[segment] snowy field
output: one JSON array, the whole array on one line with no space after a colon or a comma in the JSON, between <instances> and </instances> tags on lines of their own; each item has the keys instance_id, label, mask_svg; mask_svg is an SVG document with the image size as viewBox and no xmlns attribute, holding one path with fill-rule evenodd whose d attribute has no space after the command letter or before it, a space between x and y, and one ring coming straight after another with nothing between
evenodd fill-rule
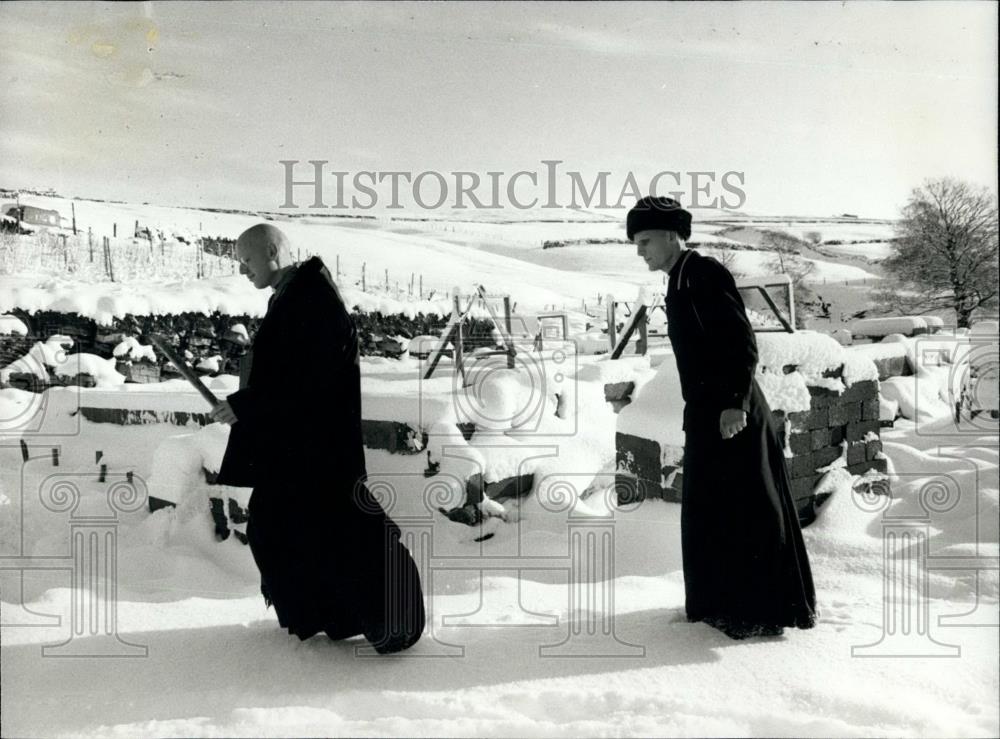
<instances>
[{"instance_id":1,"label":"snowy field","mask_svg":"<svg viewBox=\"0 0 1000 739\"><path fill-rule=\"evenodd\" d=\"M343 288L362 287L362 270L366 292L407 293L410 280L422 277L425 295L439 298L457 286L465 294L481 283L493 294L508 294L523 307L542 309L575 309L610 293L620 299L633 300L642 286L663 286L662 274L651 275L630 244L576 244L543 250L543 240L624 239L623 214L565 211L539 212L537 218L565 218L566 223L513 221L506 223L438 218L420 221L401 216L396 221L383 214L376 218L273 218L288 233L297 255L319 254L333 270L339 256ZM177 237L192 241L199 235L232 238L264 217L158 206L76 201L76 216L82 245L89 227L97 240L112 233L116 223L119 237L131 236L136 222L164 235L166 242L180 249L196 250L193 245L177 245ZM32 288L67 295L81 281L105 280L100 274L62 275L63 260L59 257L46 264L27 265L0 282L0 311L10 310ZM733 254L732 268L747 278L772 274L771 255L758 251L731 251L723 247L730 240L715 236L719 219L733 214L706 209L705 213L696 212L693 240L720 245L701 248L704 253L719 257L724 252ZM191 288L186 282L196 278L192 266L186 279L173 264L131 282L137 295L144 296L151 290L179 294ZM858 266L811 258L816 266L809 278L817 283L874 280L877 275ZM239 275L226 282L227 266L209 258L210 275L227 292L250 289ZM69 200L27 195L22 202L57 209L66 217L70 211ZM146 240L135 240L134 249L145 255ZM463 218L488 216L490 211L475 211ZM122 303L114 313L137 309ZM49 290L52 279L60 286L58 291ZM43 307L33 300L31 307Z\"/></svg>"},{"instance_id":2,"label":"snowy field","mask_svg":"<svg viewBox=\"0 0 1000 739\"><path fill-rule=\"evenodd\" d=\"M706 625L685 622L678 505L656 500L619 508L612 489L616 434L639 412L615 415L603 397L603 383L636 378L640 390L674 360L666 350L613 362L548 346L516 374L497 374L481 399L507 418L521 409L535 382L550 387L527 429L493 428L466 441L455 426L465 419L447 359L431 382L420 383L417 360L363 359L364 418L409 423L430 432L427 448L412 456L368 450L370 485L405 531L429 531L428 630L413 650L388 658L371 658L360 640L336 643L321 635L302 643L281 630L260 597L258 575L248 549L234 537L216 541L204 469L216 469L226 442L226 427L96 424L77 414L78 407L205 411L204 401L180 380L150 386L122 385L109 366L97 389L53 389L40 396L0 389L0 581L3 733L10 736L461 735L522 736L631 735L921 736L998 734L998 423L987 415L951 420L969 354L979 341L996 357L995 327L989 336L946 335L893 340L856 350L856 357L908 356L918 373L882 382L881 394L897 423L881 435L890 467L891 498L877 480L853 478L834 464L820 486L830 497L805 535L816 583L821 618L816 629L736 643ZM365 311L448 313L451 286L509 292L523 315L551 307L568 309L571 336L581 336L598 294L631 301L646 286L662 291L661 276L649 277L629 245L578 245L542 250L544 238L613 238L621 226L597 214L581 214L579 224L307 219L280 223L301 251L341 259L345 300ZM127 313L217 310L261 316L268 298L237 275L198 280L163 271L123 283L63 274L40 258L37 267L0 278L0 308L73 310L102 320ZM77 201L77 220L101 235L139 223L176 236L237 236L257 216ZM478 470L492 480L523 472L528 459L537 487L521 501L485 501L481 527L453 523L436 510L461 504L464 478ZM91 579L73 568L73 525L118 512L104 523L117 565ZM580 525L603 530L613 543L600 565L570 578L570 533ZM860 267L818 260L814 280L859 281L875 277ZM766 252L734 250L734 269L748 276L768 273ZM808 403L805 379L795 371L766 392L795 390ZM425 276L423 301L395 288L413 273ZM221 397L235 388L235 377L219 376L209 382ZM178 502L177 507L148 512L146 494ZM679 400L661 422L679 438ZM113 486L131 471L137 498ZM425 477L428 455L442 465L437 476ZM248 490L223 490L245 505ZM109 489L124 495L109 509ZM36 351L58 353L58 341Z\"/></svg>"}]
</instances>

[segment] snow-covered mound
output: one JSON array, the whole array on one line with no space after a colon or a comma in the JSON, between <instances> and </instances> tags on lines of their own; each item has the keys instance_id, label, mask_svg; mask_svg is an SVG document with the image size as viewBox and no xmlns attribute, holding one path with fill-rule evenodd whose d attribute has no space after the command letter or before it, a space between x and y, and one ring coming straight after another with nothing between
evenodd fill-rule
<instances>
[{"instance_id":1,"label":"snow-covered mound","mask_svg":"<svg viewBox=\"0 0 1000 739\"><path fill-rule=\"evenodd\" d=\"M155 352L152 346L141 345L135 337L127 336L113 349L113 356L117 359L138 361L144 359L154 363L157 361Z\"/></svg>"},{"instance_id":2,"label":"snow-covered mound","mask_svg":"<svg viewBox=\"0 0 1000 739\"><path fill-rule=\"evenodd\" d=\"M0 335L6 335L25 336L28 332L28 328L21 319L13 315L6 314L0 316Z\"/></svg>"}]
</instances>

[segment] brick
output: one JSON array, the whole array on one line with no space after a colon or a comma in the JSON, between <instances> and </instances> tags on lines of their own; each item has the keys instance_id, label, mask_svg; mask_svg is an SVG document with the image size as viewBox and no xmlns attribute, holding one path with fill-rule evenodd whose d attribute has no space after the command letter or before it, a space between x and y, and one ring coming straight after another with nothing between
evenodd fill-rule
<instances>
[{"instance_id":1,"label":"brick","mask_svg":"<svg viewBox=\"0 0 1000 739\"><path fill-rule=\"evenodd\" d=\"M150 512L154 512L162 508L169 507L177 507L175 502L155 497L151 495L147 497L147 504Z\"/></svg>"},{"instance_id":2,"label":"brick","mask_svg":"<svg viewBox=\"0 0 1000 739\"><path fill-rule=\"evenodd\" d=\"M636 384L632 381L625 382L607 383L604 386L605 399L609 402L618 401L625 401L630 400Z\"/></svg>"},{"instance_id":3,"label":"brick","mask_svg":"<svg viewBox=\"0 0 1000 739\"><path fill-rule=\"evenodd\" d=\"M876 455L882 451L882 441L870 441L866 443L866 451L865 460L870 461L874 459Z\"/></svg>"},{"instance_id":4,"label":"brick","mask_svg":"<svg viewBox=\"0 0 1000 739\"><path fill-rule=\"evenodd\" d=\"M809 429L808 420L811 413L807 411L798 411L794 412L790 412L787 417L791 425L792 432L808 431Z\"/></svg>"},{"instance_id":5,"label":"brick","mask_svg":"<svg viewBox=\"0 0 1000 739\"><path fill-rule=\"evenodd\" d=\"M794 479L799 478L807 477L811 478L815 473L815 466L813 465L812 454L797 456L788 461L788 466L790 477Z\"/></svg>"},{"instance_id":6,"label":"brick","mask_svg":"<svg viewBox=\"0 0 1000 739\"><path fill-rule=\"evenodd\" d=\"M870 470L874 469L879 472L883 473L887 473L887 464L885 459L876 459L848 466L847 469L852 475L863 475Z\"/></svg>"},{"instance_id":7,"label":"brick","mask_svg":"<svg viewBox=\"0 0 1000 739\"><path fill-rule=\"evenodd\" d=\"M492 499L499 502L506 499L522 497L528 494L532 490L534 483L534 474L524 474L506 478L496 482L486 484L486 495Z\"/></svg>"},{"instance_id":8,"label":"brick","mask_svg":"<svg viewBox=\"0 0 1000 739\"><path fill-rule=\"evenodd\" d=\"M848 466L864 462L866 459L866 443L862 441L850 442L847 451L847 462Z\"/></svg>"},{"instance_id":9,"label":"brick","mask_svg":"<svg viewBox=\"0 0 1000 739\"><path fill-rule=\"evenodd\" d=\"M837 379L842 378L843 374L843 364L838 367L833 369L828 369L823 371L822 376L823 378Z\"/></svg>"},{"instance_id":10,"label":"brick","mask_svg":"<svg viewBox=\"0 0 1000 739\"><path fill-rule=\"evenodd\" d=\"M678 469L673 477L670 485L664 489L664 499L675 502L681 502L682 498L683 484L683 471Z\"/></svg>"},{"instance_id":11,"label":"brick","mask_svg":"<svg viewBox=\"0 0 1000 739\"><path fill-rule=\"evenodd\" d=\"M616 433L616 444L617 469L622 472L632 473L637 477L644 480L658 482L662 476L660 446L657 442L628 434Z\"/></svg>"},{"instance_id":12,"label":"brick","mask_svg":"<svg viewBox=\"0 0 1000 739\"><path fill-rule=\"evenodd\" d=\"M211 497L210 504L211 516L214 522L215 534L220 541L228 538L230 534L225 508L221 498Z\"/></svg>"},{"instance_id":13,"label":"brick","mask_svg":"<svg viewBox=\"0 0 1000 739\"><path fill-rule=\"evenodd\" d=\"M829 425L834 427L841 426L856 422L861 421L862 410L860 402L851 402L843 401L834 405L829 408Z\"/></svg>"},{"instance_id":14,"label":"brick","mask_svg":"<svg viewBox=\"0 0 1000 739\"><path fill-rule=\"evenodd\" d=\"M79 373L71 378L60 378L61 383L66 386L78 386L88 388L96 387L96 379L91 375L87 373Z\"/></svg>"},{"instance_id":15,"label":"brick","mask_svg":"<svg viewBox=\"0 0 1000 739\"><path fill-rule=\"evenodd\" d=\"M789 435L788 446L793 455L801 455L810 453L812 450L811 442L812 432L805 432L801 433L793 433Z\"/></svg>"},{"instance_id":16,"label":"brick","mask_svg":"<svg viewBox=\"0 0 1000 739\"><path fill-rule=\"evenodd\" d=\"M845 427L840 426L830 428L830 446L838 446L845 440Z\"/></svg>"},{"instance_id":17,"label":"brick","mask_svg":"<svg viewBox=\"0 0 1000 739\"><path fill-rule=\"evenodd\" d=\"M793 500L799 500L803 498L812 496L812 494L819 477L815 475L799 478L791 480L791 491Z\"/></svg>"},{"instance_id":18,"label":"brick","mask_svg":"<svg viewBox=\"0 0 1000 739\"><path fill-rule=\"evenodd\" d=\"M228 516L231 523L236 524L242 524L248 522L248 512L240 506L238 502L232 498L228 498Z\"/></svg>"},{"instance_id":19,"label":"brick","mask_svg":"<svg viewBox=\"0 0 1000 739\"><path fill-rule=\"evenodd\" d=\"M831 431L828 427L823 429L817 429L810 432L810 437L811 441L810 446L810 451L814 451L831 446Z\"/></svg>"},{"instance_id":20,"label":"brick","mask_svg":"<svg viewBox=\"0 0 1000 739\"><path fill-rule=\"evenodd\" d=\"M838 400L841 394L836 391L825 387L808 386L808 391L810 395L810 405L812 409L827 407Z\"/></svg>"},{"instance_id":21,"label":"brick","mask_svg":"<svg viewBox=\"0 0 1000 739\"><path fill-rule=\"evenodd\" d=\"M811 456L814 471L818 468L826 466L842 456L842 450L838 447L829 447L812 452L814 453Z\"/></svg>"},{"instance_id":22,"label":"brick","mask_svg":"<svg viewBox=\"0 0 1000 739\"><path fill-rule=\"evenodd\" d=\"M874 360L879 376L879 380L884 380L894 376L905 376L912 375L913 373L905 357L901 356L882 358Z\"/></svg>"},{"instance_id":23,"label":"brick","mask_svg":"<svg viewBox=\"0 0 1000 739\"><path fill-rule=\"evenodd\" d=\"M793 412L788 414L788 418L791 423L793 432L800 431L809 431L821 428L825 428L829 426L829 414L827 408L818 408L807 411Z\"/></svg>"},{"instance_id":24,"label":"brick","mask_svg":"<svg viewBox=\"0 0 1000 739\"><path fill-rule=\"evenodd\" d=\"M800 527L806 527L815 521L816 513L815 498L810 497L795 501L797 514L799 521Z\"/></svg>"},{"instance_id":25,"label":"brick","mask_svg":"<svg viewBox=\"0 0 1000 739\"><path fill-rule=\"evenodd\" d=\"M827 408L823 408L819 409L815 409L810 412L809 425L810 430L825 428L831 425L830 420L830 415Z\"/></svg>"},{"instance_id":26,"label":"brick","mask_svg":"<svg viewBox=\"0 0 1000 739\"><path fill-rule=\"evenodd\" d=\"M618 472L615 477L616 494L619 504L625 504L637 502L650 498L661 498L665 497L663 492L659 485L651 481L638 478L632 474Z\"/></svg>"},{"instance_id":27,"label":"brick","mask_svg":"<svg viewBox=\"0 0 1000 739\"><path fill-rule=\"evenodd\" d=\"M880 417L880 406L878 398L863 401L862 406L862 420L869 421L878 421Z\"/></svg>"},{"instance_id":28,"label":"brick","mask_svg":"<svg viewBox=\"0 0 1000 739\"><path fill-rule=\"evenodd\" d=\"M815 506L817 510L821 508L827 501L831 497L832 493L828 492L823 492L825 493L815 495Z\"/></svg>"},{"instance_id":29,"label":"brick","mask_svg":"<svg viewBox=\"0 0 1000 739\"><path fill-rule=\"evenodd\" d=\"M878 433L879 429L879 422L875 421L860 421L855 423L851 423L846 426L845 432L847 441L852 442L863 440L866 434L870 432Z\"/></svg>"},{"instance_id":30,"label":"brick","mask_svg":"<svg viewBox=\"0 0 1000 739\"><path fill-rule=\"evenodd\" d=\"M872 380L858 381L846 388L841 398L845 401L863 401L878 398L878 385L876 381Z\"/></svg>"}]
</instances>

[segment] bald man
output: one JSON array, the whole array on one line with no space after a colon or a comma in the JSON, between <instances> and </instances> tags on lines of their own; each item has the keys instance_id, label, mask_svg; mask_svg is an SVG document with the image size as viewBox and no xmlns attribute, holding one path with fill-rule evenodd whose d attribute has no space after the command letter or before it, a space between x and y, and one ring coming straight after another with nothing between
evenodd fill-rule
<instances>
[{"instance_id":1,"label":"bald man","mask_svg":"<svg viewBox=\"0 0 1000 739\"><path fill-rule=\"evenodd\" d=\"M273 288L268 308L241 369L240 388L212 410L213 419L232 426L218 482L252 488L246 536L261 576L261 590L267 604L275 607L280 625L303 640L322 631L335 640L363 634L380 653L398 652L417 642L425 624L420 580L410 555L399 540L399 529L368 491L362 434L359 353L356 329L327 268L318 256L296 265L286 235L272 224L260 224L245 231L236 242L240 270L258 289Z\"/></svg>"}]
</instances>

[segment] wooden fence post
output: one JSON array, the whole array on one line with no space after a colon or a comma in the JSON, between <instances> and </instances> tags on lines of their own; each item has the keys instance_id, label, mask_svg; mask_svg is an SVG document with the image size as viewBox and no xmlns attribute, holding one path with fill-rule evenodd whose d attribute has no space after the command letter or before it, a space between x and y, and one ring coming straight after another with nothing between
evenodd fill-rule
<instances>
[{"instance_id":1,"label":"wooden fence post","mask_svg":"<svg viewBox=\"0 0 1000 739\"><path fill-rule=\"evenodd\" d=\"M75 210L75 202L71 202L72 220L72 230L74 235L77 235L77 228Z\"/></svg>"},{"instance_id":2,"label":"wooden fence post","mask_svg":"<svg viewBox=\"0 0 1000 739\"><path fill-rule=\"evenodd\" d=\"M89 258L89 262L93 264L93 238L92 227L88 227L88 240Z\"/></svg>"},{"instance_id":3,"label":"wooden fence post","mask_svg":"<svg viewBox=\"0 0 1000 739\"><path fill-rule=\"evenodd\" d=\"M366 262L363 262L362 267L362 280L361 278L362 286L362 291L366 293Z\"/></svg>"},{"instance_id":4,"label":"wooden fence post","mask_svg":"<svg viewBox=\"0 0 1000 739\"><path fill-rule=\"evenodd\" d=\"M515 360L513 352L512 321L512 316L510 296L506 294L503 298L504 316L505 327L507 338L510 343L510 350L507 355L507 365L509 369L514 369L515 365Z\"/></svg>"},{"instance_id":5,"label":"wooden fence post","mask_svg":"<svg viewBox=\"0 0 1000 739\"><path fill-rule=\"evenodd\" d=\"M453 297L453 310L458 319L455 329L453 360L455 366L461 374L463 379L463 387L465 386L463 360L463 345L464 339L463 320L458 289L456 287Z\"/></svg>"},{"instance_id":6,"label":"wooden fence post","mask_svg":"<svg viewBox=\"0 0 1000 739\"><path fill-rule=\"evenodd\" d=\"M608 295L606 306L606 310L608 329L608 334L612 351L617 343L617 334L615 310L615 302L612 295Z\"/></svg>"},{"instance_id":7,"label":"wooden fence post","mask_svg":"<svg viewBox=\"0 0 1000 739\"><path fill-rule=\"evenodd\" d=\"M110 240L107 236L103 236L103 247L106 273L112 283L114 281L113 262L111 253Z\"/></svg>"}]
</instances>

